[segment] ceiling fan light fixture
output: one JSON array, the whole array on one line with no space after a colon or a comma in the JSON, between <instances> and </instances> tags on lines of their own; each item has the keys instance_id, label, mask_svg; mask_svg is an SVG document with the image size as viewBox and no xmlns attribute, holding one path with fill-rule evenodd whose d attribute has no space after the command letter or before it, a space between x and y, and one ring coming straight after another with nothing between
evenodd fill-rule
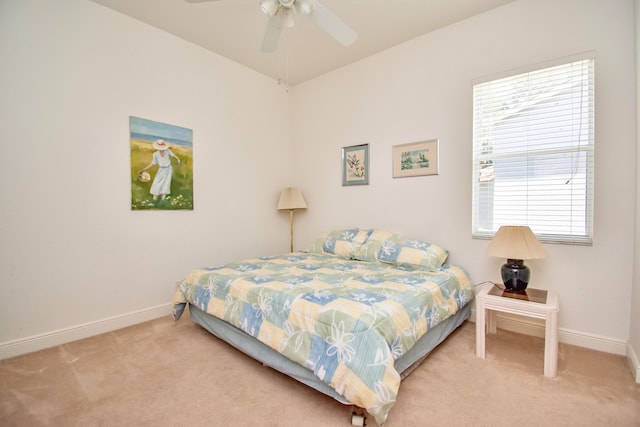
<instances>
[{"instance_id":1,"label":"ceiling fan light fixture","mask_svg":"<svg viewBox=\"0 0 640 427\"><path fill-rule=\"evenodd\" d=\"M313 11L314 5L314 0L298 0L295 2L295 6L298 14L302 16L310 15Z\"/></svg>"},{"instance_id":2,"label":"ceiling fan light fixture","mask_svg":"<svg viewBox=\"0 0 640 427\"><path fill-rule=\"evenodd\" d=\"M260 3L260 8L263 13L270 17L273 17L277 12L280 4L278 0L261 0Z\"/></svg>"}]
</instances>

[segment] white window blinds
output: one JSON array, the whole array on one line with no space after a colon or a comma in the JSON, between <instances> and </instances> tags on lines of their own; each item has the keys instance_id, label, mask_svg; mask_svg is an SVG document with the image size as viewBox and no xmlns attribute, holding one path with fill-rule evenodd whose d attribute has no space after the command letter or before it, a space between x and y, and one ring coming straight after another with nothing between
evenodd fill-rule
<instances>
[{"instance_id":1,"label":"white window blinds","mask_svg":"<svg viewBox=\"0 0 640 427\"><path fill-rule=\"evenodd\" d=\"M591 244L593 223L594 104L594 59L589 58L473 85L473 237L491 237L501 225L528 225L542 241L582 244Z\"/></svg>"}]
</instances>

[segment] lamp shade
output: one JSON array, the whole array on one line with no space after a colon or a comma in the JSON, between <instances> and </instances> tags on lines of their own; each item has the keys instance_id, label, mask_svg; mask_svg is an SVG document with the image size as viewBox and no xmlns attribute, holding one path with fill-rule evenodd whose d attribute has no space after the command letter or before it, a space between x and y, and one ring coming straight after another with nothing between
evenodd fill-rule
<instances>
[{"instance_id":1,"label":"lamp shade","mask_svg":"<svg viewBox=\"0 0 640 427\"><path fill-rule=\"evenodd\" d=\"M501 226L496 233L486 250L486 254L491 256L504 258L521 260L532 259L539 259L547 257L547 252L528 226Z\"/></svg>"},{"instance_id":2,"label":"lamp shade","mask_svg":"<svg viewBox=\"0 0 640 427\"><path fill-rule=\"evenodd\" d=\"M277 206L277 210L300 209L306 209L307 205L302 193L298 188L288 187L282 190Z\"/></svg>"}]
</instances>

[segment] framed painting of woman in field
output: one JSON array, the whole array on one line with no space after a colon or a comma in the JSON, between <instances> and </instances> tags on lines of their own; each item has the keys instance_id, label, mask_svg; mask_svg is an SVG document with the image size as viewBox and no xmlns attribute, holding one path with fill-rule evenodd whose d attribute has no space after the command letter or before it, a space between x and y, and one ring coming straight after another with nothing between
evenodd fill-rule
<instances>
[{"instance_id":1,"label":"framed painting of woman in field","mask_svg":"<svg viewBox=\"0 0 640 427\"><path fill-rule=\"evenodd\" d=\"M131 182L131 210L193 210L193 154L192 145L193 133L190 129L132 116L130 116Z\"/></svg>"}]
</instances>

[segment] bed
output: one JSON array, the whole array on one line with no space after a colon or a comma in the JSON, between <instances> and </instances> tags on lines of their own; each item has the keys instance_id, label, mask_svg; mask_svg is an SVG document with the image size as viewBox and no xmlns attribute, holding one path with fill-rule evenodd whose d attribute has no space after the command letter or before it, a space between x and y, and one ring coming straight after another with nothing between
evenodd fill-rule
<instances>
[{"instance_id":1,"label":"bed","mask_svg":"<svg viewBox=\"0 0 640 427\"><path fill-rule=\"evenodd\" d=\"M428 353L469 317L474 292L467 272L462 267L445 263L449 252L434 244L407 238L385 230L352 228L324 233L305 251L251 259L193 270L177 285L174 301L174 319L179 319L188 305L191 319L213 334L254 358L343 403L365 409L381 426L385 422L396 399L401 380L423 360Z\"/></svg>"}]
</instances>

